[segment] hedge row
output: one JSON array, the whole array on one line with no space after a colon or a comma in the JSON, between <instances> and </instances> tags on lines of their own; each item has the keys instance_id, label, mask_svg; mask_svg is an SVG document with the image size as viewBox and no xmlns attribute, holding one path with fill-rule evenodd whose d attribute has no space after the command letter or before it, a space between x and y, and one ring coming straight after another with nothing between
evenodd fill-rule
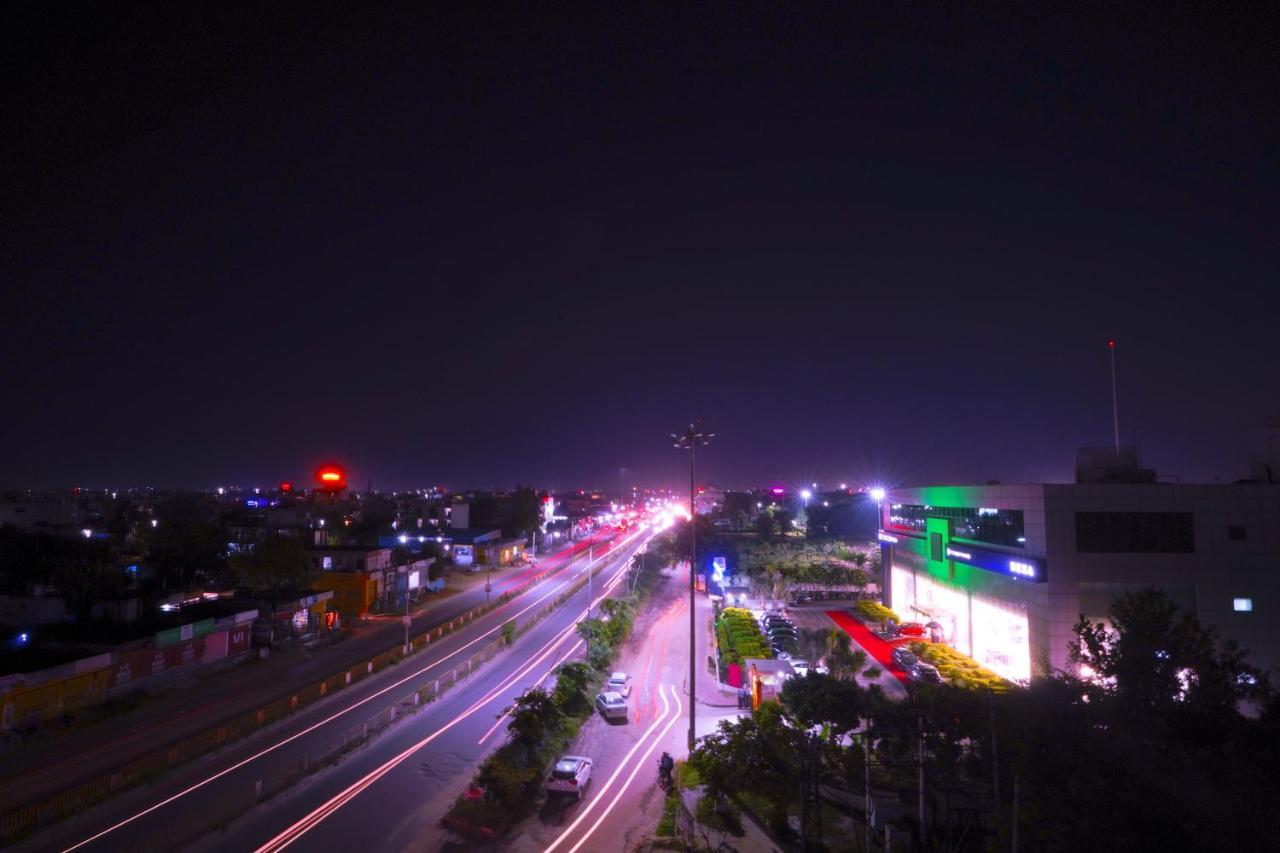
<instances>
[{"instance_id":1,"label":"hedge row","mask_svg":"<svg viewBox=\"0 0 1280 853\"><path fill-rule=\"evenodd\" d=\"M741 665L746 658L767 659L772 657L772 653L766 640L750 611L740 608L729 607L724 609L716 623L716 629L722 660L727 663L735 663Z\"/></svg>"},{"instance_id":2,"label":"hedge row","mask_svg":"<svg viewBox=\"0 0 1280 853\"><path fill-rule=\"evenodd\" d=\"M985 689L997 692L1003 692L1009 689L1010 683L999 675L983 666L971 658L944 644L936 643L928 643L916 641L910 644L910 648L917 656L936 667L941 675L955 685L975 689Z\"/></svg>"},{"instance_id":3,"label":"hedge row","mask_svg":"<svg viewBox=\"0 0 1280 853\"><path fill-rule=\"evenodd\" d=\"M891 618L898 624L902 624L902 620L895 612L876 601L869 599L860 599L855 604L855 611L867 621L876 622L883 622Z\"/></svg>"}]
</instances>

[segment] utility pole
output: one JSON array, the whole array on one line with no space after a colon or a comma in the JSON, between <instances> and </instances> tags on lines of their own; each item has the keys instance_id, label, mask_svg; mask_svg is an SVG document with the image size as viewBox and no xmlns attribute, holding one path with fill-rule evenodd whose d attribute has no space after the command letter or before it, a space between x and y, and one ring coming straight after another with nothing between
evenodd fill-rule
<instances>
[{"instance_id":1,"label":"utility pole","mask_svg":"<svg viewBox=\"0 0 1280 853\"><path fill-rule=\"evenodd\" d=\"M872 719L867 717L864 728L864 789L865 793L864 810L865 819L864 826L864 850L870 851L870 837L872 804L869 772L871 757L870 747Z\"/></svg>"},{"instance_id":2,"label":"utility pole","mask_svg":"<svg viewBox=\"0 0 1280 853\"><path fill-rule=\"evenodd\" d=\"M925 818L924 747L923 722L922 717L918 717L918 814L922 839L926 837Z\"/></svg>"},{"instance_id":3,"label":"utility pole","mask_svg":"<svg viewBox=\"0 0 1280 853\"><path fill-rule=\"evenodd\" d=\"M1013 773L1013 792L1011 838L1011 853L1017 853L1018 847L1018 820L1019 778L1016 768Z\"/></svg>"},{"instance_id":4,"label":"utility pole","mask_svg":"<svg viewBox=\"0 0 1280 853\"><path fill-rule=\"evenodd\" d=\"M702 432L699 423L691 423L683 435L671 434L675 448L690 450L690 527L691 537L689 597L690 634L689 667L689 715L688 748L691 754L696 744L695 712L696 698L696 620L695 575L697 566L696 553L696 452L697 446L706 446L716 434Z\"/></svg>"}]
</instances>

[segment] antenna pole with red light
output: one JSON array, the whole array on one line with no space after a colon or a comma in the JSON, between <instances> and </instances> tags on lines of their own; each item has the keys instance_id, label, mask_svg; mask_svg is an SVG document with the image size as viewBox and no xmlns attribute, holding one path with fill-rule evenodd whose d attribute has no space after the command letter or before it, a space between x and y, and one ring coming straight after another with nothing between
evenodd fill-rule
<instances>
[{"instance_id":1,"label":"antenna pole with red light","mask_svg":"<svg viewBox=\"0 0 1280 853\"><path fill-rule=\"evenodd\" d=\"M1111 365L1111 377L1113 404L1113 422L1115 449L1118 456L1120 452L1120 440L1118 420L1118 403L1116 373L1115 353L1116 341L1111 338L1108 343Z\"/></svg>"}]
</instances>

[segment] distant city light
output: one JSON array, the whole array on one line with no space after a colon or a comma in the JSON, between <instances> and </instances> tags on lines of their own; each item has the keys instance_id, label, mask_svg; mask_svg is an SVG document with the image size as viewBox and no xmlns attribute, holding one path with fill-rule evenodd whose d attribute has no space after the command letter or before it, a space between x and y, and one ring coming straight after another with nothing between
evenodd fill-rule
<instances>
[{"instance_id":1,"label":"distant city light","mask_svg":"<svg viewBox=\"0 0 1280 853\"><path fill-rule=\"evenodd\" d=\"M90 538L92 535L92 530L87 528L81 530L81 533L84 538Z\"/></svg>"},{"instance_id":2,"label":"distant city light","mask_svg":"<svg viewBox=\"0 0 1280 853\"><path fill-rule=\"evenodd\" d=\"M158 525L158 520L156 519L150 519L150 524L152 528L156 528Z\"/></svg>"}]
</instances>

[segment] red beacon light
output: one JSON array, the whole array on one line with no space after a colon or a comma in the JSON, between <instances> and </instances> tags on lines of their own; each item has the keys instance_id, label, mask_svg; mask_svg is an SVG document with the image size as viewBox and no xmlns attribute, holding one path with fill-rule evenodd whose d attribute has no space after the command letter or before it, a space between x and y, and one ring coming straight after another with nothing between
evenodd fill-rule
<instances>
[{"instance_id":1,"label":"red beacon light","mask_svg":"<svg viewBox=\"0 0 1280 853\"><path fill-rule=\"evenodd\" d=\"M292 490L292 483L288 481L282 481L279 485L279 491L282 493L290 493Z\"/></svg>"},{"instance_id":2,"label":"red beacon light","mask_svg":"<svg viewBox=\"0 0 1280 853\"><path fill-rule=\"evenodd\" d=\"M346 487L346 479L344 470L340 467L335 465L324 465L316 470L316 479L323 490L340 491Z\"/></svg>"}]
</instances>

